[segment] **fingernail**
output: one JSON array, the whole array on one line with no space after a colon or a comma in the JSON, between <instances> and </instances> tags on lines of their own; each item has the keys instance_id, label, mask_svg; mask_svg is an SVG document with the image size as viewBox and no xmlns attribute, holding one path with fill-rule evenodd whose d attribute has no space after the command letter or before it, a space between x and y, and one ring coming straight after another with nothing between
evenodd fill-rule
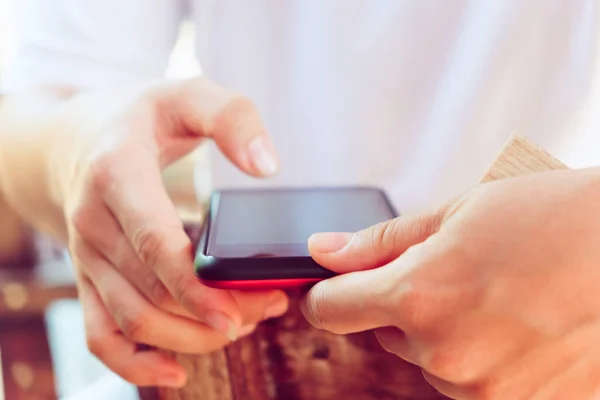
<instances>
[{"instance_id":1,"label":"fingernail","mask_svg":"<svg viewBox=\"0 0 600 400\"><path fill-rule=\"evenodd\" d=\"M248 324L250 325L246 325L240 328L239 333L239 337L243 337L250 334L255 330L257 325L255 324Z\"/></svg>"},{"instance_id":2,"label":"fingernail","mask_svg":"<svg viewBox=\"0 0 600 400\"><path fill-rule=\"evenodd\" d=\"M309 239L309 247L314 250L321 253L329 253L336 252L344 248L348 243L352 237L352 233L344 233L331 232L327 233L320 233L312 235Z\"/></svg>"},{"instance_id":3,"label":"fingernail","mask_svg":"<svg viewBox=\"0 0 600 400\"><path fill-rule=\"evenodd\" d=\"M267 176L274 174L278 169L278 164L274 154L274 150L273 147L264 136L260 136L251 141L248 148L249 153L249 157L256 170L262 175Z\"/></svg>"},{"instance_id":4,"label":"fingernail","mask_svg":"<svg viewBox=\"0 0 600 400\"><path fill-rule=\"evenodd\" d=\"M266 308L264 316L265 319L267 319L281 316L282 315L286 312L288 307L288 302L284 299L282 299L275 302Z\"/></svg>"},{"instance_id":5,"label":"fingernail","mask_svg":"<svg viewBox=\"0 0 600 400\"><path fill-rule=\"evenodd\" d=\"M178 374L174 375L166 375L161 377L157 379L157 385L163 387L182 388L186 383L187 379L184 374Z\"/></svg>"},{"instance_id":6,"label":"fingernail","mask_svg":"<svg viewBox=\"0 0 600 400\"><path fill-rule=\"evenodd\" d=\"M218 311L210 311L205 315L206 322L209 326L223 334L230 340L233 341L237 339L237 330L235 324L232 319L223 313Z\"/></svg>"}]
</instances>

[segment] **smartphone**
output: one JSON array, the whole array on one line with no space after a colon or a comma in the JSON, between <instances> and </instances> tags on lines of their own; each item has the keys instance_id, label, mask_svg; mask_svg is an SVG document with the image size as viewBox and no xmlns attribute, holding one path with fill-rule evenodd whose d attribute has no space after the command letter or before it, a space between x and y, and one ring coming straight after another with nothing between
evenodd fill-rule
<instances>
[{"instance_id":1,"label":"smartphone","mask_svg":"<svg viewBox=\"0 0 600 400\"><path fill-rule=\"evenodd\" d=\"M383 190L377 188L352 186L328 188L232 189L216 191L212 193L207 217L197 247L195 258L195 274L204 285L217 288L249 290L253 289L286 288L308 285L335 276L333 272L317 264L308 254L307 239L315 232L355 232L382 221L396 217L397 213Z\"/></svg>"}]
</instances>

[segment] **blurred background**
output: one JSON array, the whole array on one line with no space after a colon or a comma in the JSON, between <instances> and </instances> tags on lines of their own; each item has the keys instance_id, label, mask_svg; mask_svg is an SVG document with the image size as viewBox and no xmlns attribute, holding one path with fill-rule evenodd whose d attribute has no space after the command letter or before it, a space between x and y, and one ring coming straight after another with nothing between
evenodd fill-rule
<instances>
[{"instance_id":1,"label":"blurred background","mask_svg":"<svg viewBox=\"0 0 600 400\"><path fill-rule=\"evenodd\" d=\"M11 35L12 29L13 24L9 15L11 14L9 9L10 3L6 0L0 0L0 74L6 58L8 53L8 49L10 40L9 35Z\"/></svg>"}]
</instances>

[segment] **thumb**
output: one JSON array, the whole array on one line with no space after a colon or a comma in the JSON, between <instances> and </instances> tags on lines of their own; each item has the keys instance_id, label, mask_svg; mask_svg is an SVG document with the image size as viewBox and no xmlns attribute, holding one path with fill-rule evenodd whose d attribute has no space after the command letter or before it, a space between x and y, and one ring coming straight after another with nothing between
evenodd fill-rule
<instances>
[{"instance_id":1,"label":"thumb","mask_svg":"<svg viewBox=\"0 0 600 400\"><path fill-rule=\"evenodd\" d=\"M178 139L174 148L161 149L162 165L169 164L195 148L200 138L212 138L223 154L235 165L243 171L254 176L270 176L278 170L278 161L274 147L263 125L258 111L250 100L205 78L194 78L175 82L171 82L156 87L152 93L157 109L159 127L164 128L158 135Z\"/></svg>"},{"instance_id":2,"label":"thumb","mask_svg":"<svg viewBox=\"0 0 600 400\"><path fill-rule=\"evenodd\" d=\"M443 211L412 216L400 217L377 224L371 227L355 233L319 233L311 236L308 243L310 254L317 263L338 273L344 273L375 268L385 265L397 258L409 248L414 245L422 242L438 230L443 218Z\"/></svg>"}]
</instances>

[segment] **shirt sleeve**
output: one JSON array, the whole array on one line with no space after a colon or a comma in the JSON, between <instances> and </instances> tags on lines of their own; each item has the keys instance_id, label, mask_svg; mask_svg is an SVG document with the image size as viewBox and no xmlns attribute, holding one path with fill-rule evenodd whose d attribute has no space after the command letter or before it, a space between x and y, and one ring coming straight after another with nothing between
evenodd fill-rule
<instances>
[{"instance_id":1,"label":"shirt sleeve","mask_svg":"<svg viewBox=\"0 0 600 400\"><path fill-rule=\"evenodd\" d=\"M141 82L164 76L185 10L183 0L14 0L14 42L3 71L0 89L5 93L42 85L65 85L85 89L92 89Z\"/></svg>"}]
</instances>

